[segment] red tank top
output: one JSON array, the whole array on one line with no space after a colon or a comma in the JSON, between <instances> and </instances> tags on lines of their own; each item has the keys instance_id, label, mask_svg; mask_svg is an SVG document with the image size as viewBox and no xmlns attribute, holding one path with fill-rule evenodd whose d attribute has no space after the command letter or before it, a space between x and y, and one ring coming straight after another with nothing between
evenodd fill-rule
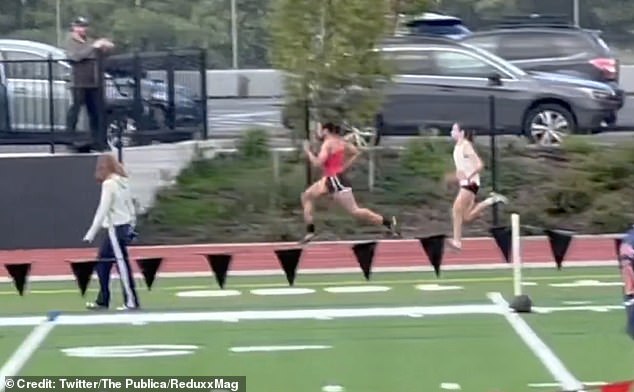
<instances>
[{"instance_id":1,"label":"red tank top","mask_svg":"<svg viewBox=\"0 0 634 392\"><path fill-rule=\"evenodd\" d=\"M323 165L324 172L325 176L335 176L339 174L343 171L344 167L345 159L345 150L346 149L342 148L332 153L331 153L325 161Z\"/></svg>"}]
</instances>

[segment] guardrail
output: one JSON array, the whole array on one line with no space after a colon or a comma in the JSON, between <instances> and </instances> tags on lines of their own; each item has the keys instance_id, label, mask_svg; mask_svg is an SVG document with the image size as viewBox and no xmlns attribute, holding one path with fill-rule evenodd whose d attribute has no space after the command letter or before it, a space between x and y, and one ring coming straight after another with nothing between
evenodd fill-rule
<instances>
[{"instance_id":1,"label":"guardrail","mask_svg":"<svg viewBox=\"0 0 634 392\"><path fill-rule=\"evenodd\" d=\"M284 94L283 75L281 71L270 69L261 69L245 70L208 70L206 74L208 98L251 98L282 97ZM620 86L629 94L634 94L634 65L622 65L621 69ZM185 72L177 72L176 79L177 83L185 85L188 83L195 83L195 78Z\"/></svg>"}]
</instances>

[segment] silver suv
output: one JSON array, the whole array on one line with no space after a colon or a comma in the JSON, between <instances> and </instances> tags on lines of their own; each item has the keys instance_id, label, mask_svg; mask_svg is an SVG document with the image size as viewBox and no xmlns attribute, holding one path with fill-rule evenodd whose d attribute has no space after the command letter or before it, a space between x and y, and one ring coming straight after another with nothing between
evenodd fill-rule
<instances>
[{"instance_id":1,"label":"silver suv","mask_svg":"<svg viewBox=\"0 0 634 392\"><path fill-rule=\"evenodd\" d=\"M591 131L599 131L607 127L623 104L623 98L610 86L603 83L565 75L523 70L487 51L449 39L422 37L404 37L387 40L379 49L397 71L390 82L384 87L385 99L379 112L376 116L375 143L379 142L381 136L407 136L418 135L422 129L439 129L447 132L455 121L486 135L489 130L489 96L496 97L496 133L522 135L541 145L558 145L567 134ZM283 114L283 124L292 127L296 122L287 108Z\"/></svg>"}]
</instances>

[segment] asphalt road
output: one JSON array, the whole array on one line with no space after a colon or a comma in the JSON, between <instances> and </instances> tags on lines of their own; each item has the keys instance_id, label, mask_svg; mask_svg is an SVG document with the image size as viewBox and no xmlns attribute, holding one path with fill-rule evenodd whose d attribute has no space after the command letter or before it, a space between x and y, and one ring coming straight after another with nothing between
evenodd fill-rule
<instances>
[{"instance_id":1,"label":"asphalt road","mask_svg":"<svg viewBox=\"0 0 634 392\"><path fill-rule=\"evenodd\" d=\"M246 129L258 127L279 131L283 128L280 122L281 99L215 99L209 101L208 109L210 130L210 137L231 138L236 138ZM631 139L634 135L634 96L630 96L619 113L617 127L622 128L631 128L633 132L624 131L606 132L595 135L587 136L600 143L616 143L627 139ZM407 138L394 137L385 139L385 144L401 144L406 142ZM284 131L280 133L275 132L276 136L283 137Z\"/></svg>"},{"instance_id":2,"label":"asphalt road","mask_svg":"<svg viewBox=\"0 0 634 392\"><path fill-rule=\"evenodd\" d=\"M281 128L280 117L281 106L283 101L280 99L213 99L208 101L208 107L209 129L210 136L230 136L239 135L245 129L256 127L273 128Z\"/></svg>"}]
</instances>

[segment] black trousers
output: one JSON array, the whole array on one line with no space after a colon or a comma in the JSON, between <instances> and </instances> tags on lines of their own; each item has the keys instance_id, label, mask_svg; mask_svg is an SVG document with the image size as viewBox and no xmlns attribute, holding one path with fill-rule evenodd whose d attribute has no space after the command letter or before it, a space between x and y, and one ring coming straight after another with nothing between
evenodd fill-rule
<instances>
[{"instance_id":1,"label":"black trousers","mask_svg":"<svg viewBox=\"0 0 634 392\"><path fill-rule=\"evenodd\" d=\"M634 295L626 295L624 299L625 299L624 303L626 312L627 321L626 326L627 334L634 340Z\"/></svg>"},{"instance_id":2,"label":"black trousers","mask_svg":"<svg viewBox=\"0 0 634 392\"><path fill-rule=\"evenodd\" d=\"M73 102L67 113L67 130L75 133L81 107L86 106L91 134L91 143L93 148L102 151L106 149L107 145L107 136L99 125L99 111L103 108L100 108L99 92L99 88L84 88L74 87L72 90Z\"/></svg>"},{"instance_id":3,"label":"black trousers","mask_svg":"<svg viewBox=\"0 0 634 392\"><path fill-rule=\"evenodd\" d=\"M104 260L97 263L96 270L100 284L100 291L96 300L96 304L101 306L108 307L110 303L110 275L113 264L116 264L120 277L124 300L124 305L130 308L135 308L139 306L139 302L128 254L127 246L131 239L130 234L132 230L131 225L120 225L108 229L108 235L104 238L99 251L99 260Z\"/></svg>"}]
</instances>

